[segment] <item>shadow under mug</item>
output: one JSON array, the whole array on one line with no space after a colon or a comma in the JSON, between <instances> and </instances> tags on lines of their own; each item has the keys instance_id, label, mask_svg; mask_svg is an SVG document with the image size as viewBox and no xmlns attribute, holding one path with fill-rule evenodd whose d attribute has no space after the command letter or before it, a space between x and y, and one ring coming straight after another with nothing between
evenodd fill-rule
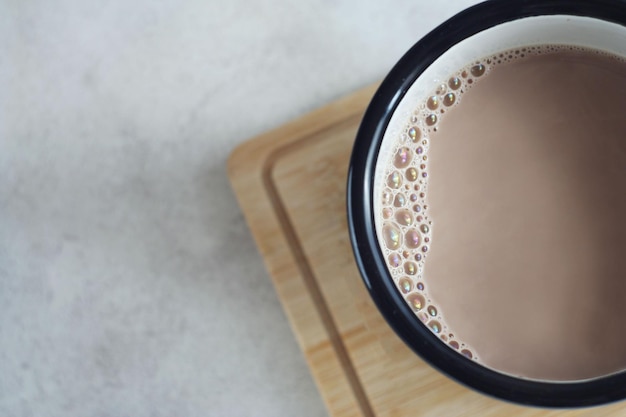
<instances>
[{"instance_id":1,"label":"shadow under mug","mask_svg":"<svg viewBox=\"0 0 626 417\"><path fill-rule=\"evenodd\" d=\"M604 50L626 57L626 2L603 0L492 0L474 6L458 14L439 26L413 46L389 73L374 96L365 114L356 138L349 170L347 199L349 228L355 258L368 291L382 314L398 335L421 357L444 374L480 392L505 400L528 405L548 407L580 407L598 405L626 398L626 372L581 381L555 382L524 379L498 372L460 355L437 337L419 320L395 286L379 244L375 223L374 206L374 193L376 181L376 165L387 129L394 114L406 112L411 103L405 99L412 89L420 89L419 83L448 75L450 68L458 69L475 60L496 52L529 45L548 44L567 44Z\"/></svg>"}]
</instances>

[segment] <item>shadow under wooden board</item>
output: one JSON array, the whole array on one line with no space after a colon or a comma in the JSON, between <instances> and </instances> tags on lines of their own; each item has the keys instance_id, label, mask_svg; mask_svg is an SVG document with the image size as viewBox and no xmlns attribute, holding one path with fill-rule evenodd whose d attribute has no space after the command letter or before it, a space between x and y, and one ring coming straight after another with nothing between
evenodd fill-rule
<instances>
[{"instance_id":1,"label":"shadow under wooden board","mask_svg":"<svg viewBox=\"0 0 626 417\"><path fill-rule=\"evenodd\" d=\"M329 412L332 417L362 416L393 417L443 416L572 417L626 416L626 403L581 410L549 410L517 406L492 399L472 391L439 374L408 349L388 326L373 304L363 285L352 255L347 226L345 202L346 180L350 154L357 128L376 87L368 87L288 124L242 144L231 155L228 167L229 175L240 205L261 253L287 316Z\"/></svg>"}]
</instances>

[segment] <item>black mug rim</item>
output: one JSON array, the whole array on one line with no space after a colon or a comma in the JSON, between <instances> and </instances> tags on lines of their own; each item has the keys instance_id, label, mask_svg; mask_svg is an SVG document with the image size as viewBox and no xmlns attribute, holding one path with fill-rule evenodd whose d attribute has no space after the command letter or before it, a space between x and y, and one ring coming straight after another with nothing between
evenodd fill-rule
<instances>
[{"instance_id":1,"label":"black mug rim","mask_svg":"<svg viewBox=\"0 0 626 417\"><path fill-rule=\"evenodd\" d=\"M626 371L585 381L561 382L547 382L522 379L496 372L462 356L446 345L420 322L398 291L387 268L376 234L372 205L375 166L384 133L392 115L409 88L422 72L447 50L464 39L484 30L503 23L529 17L545 15L566 15L590 17L626 26L626 0L489 0L466 9L443 23L420 40L406 53L385 78L369 104L358 131L353 150L348 174L347 195L348 226L355 259L369 293L380 311L394 331L420 356L434 367L451 378L482 393L507 401L530 406L567 408L601 405L626 398Z\"/></svg>"}]
</instances>

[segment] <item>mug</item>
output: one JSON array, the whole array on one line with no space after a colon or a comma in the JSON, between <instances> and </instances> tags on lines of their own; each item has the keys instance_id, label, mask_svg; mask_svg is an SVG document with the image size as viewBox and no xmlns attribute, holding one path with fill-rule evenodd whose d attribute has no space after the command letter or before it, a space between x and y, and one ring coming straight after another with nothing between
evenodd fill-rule
<instances>
[{"instance_id":1,"label":"mug","mask_svg":"<svg viewBox=\"0 0 626 417\"><path fill-rule=\"evenodd\" d=\"M422 100L453 71L501 51L518 49L539 45L567 45L605 51L617 56L626 57L626 2L603 0L491 0L469 8L440 25L413 46L387 75L369 104L358 131L350 163L347 192L348 222L354 255L363 280L374 302L389 324L405 343L427 362L456 381L485 394L520 404L548 407L580 407L598 405L626 398L626 371L581 380L567 381L536 380L512 375L493 369L460 354L418 318L393 280L380 240L375 211L376 201L384 187L383 171L378 161L388 156L404 120L409 119L418 100Z\"/></svg>"}]
</instances>

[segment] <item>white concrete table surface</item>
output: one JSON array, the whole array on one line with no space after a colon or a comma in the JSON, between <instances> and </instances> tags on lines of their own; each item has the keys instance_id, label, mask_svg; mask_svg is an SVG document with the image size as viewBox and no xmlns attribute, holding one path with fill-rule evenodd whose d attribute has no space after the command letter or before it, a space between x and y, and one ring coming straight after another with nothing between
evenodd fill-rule
<instances>
[{"instance_id":1,"label":"white concrete table surface","mask_svg":"<svg viewBox=\"0 0 626 417\"><path fill-rule=\"evenodd\" d=\"M147 416L290 416L307 417L327 415L229 186L225 160L237 144L380 79L395 62L419 37L475 0L310 1L40 0L0 0L0 416Z\"/></svg>"}]
</instances>

